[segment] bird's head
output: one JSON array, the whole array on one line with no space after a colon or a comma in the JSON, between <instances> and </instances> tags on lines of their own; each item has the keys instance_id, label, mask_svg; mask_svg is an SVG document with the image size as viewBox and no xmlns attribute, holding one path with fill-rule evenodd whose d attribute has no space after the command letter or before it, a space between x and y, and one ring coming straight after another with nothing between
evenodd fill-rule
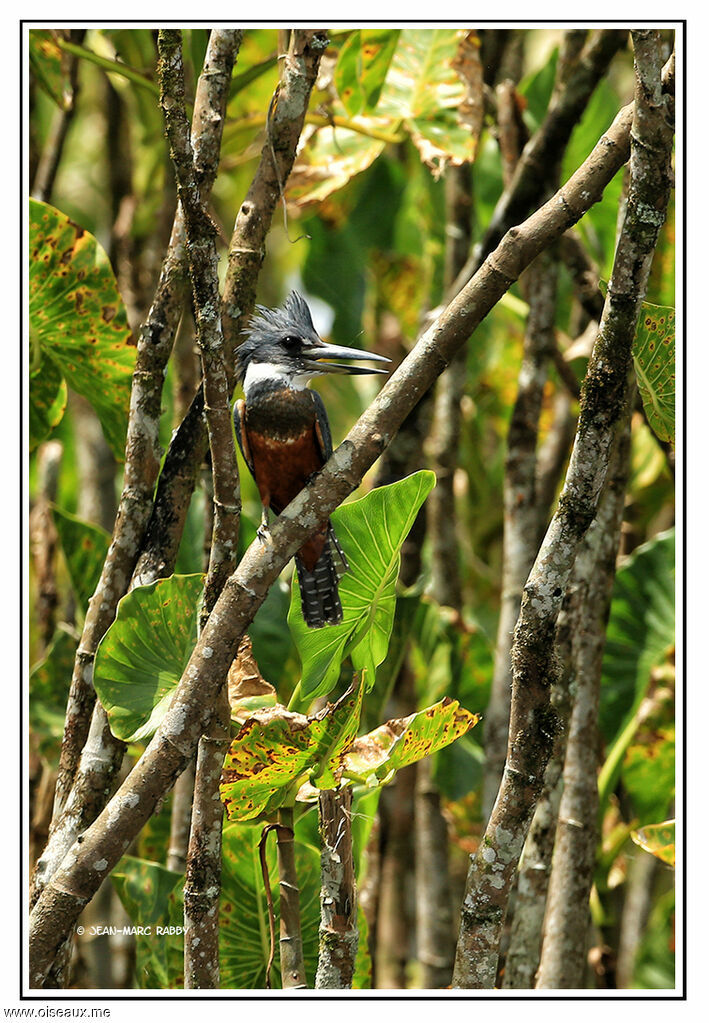
<instances>
[{"instance_id":1,"label":"bird's head","mask_svg":"<svg viewBox=\"0 0 709 1023\"><path fill-rule=\"evenodd\" d=\"M281 381L290 387L305 387L312 377L324 374L360 374L387 373L383 369L355 366L322 360L344 359L389 362L385 357L363 351L328 344L321 339L314 327L310 311L304 299L296 292L292 292L281 308L269 309L259 305L245 332L245 339L236 352L237 379L244 384L245 390L259 381Z\"/></svg>"}]
</instances>

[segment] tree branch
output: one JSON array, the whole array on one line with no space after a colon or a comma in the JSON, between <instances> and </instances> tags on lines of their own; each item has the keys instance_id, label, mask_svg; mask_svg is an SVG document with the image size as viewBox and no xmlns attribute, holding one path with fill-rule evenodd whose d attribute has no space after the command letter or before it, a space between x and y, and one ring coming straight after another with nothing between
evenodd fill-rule
<instances>
[{"instance_id":1,"label":"tree branch","mask_svg":"<svg viewBox=\"0 0 709 1023\"><path fill-rule=\"evenodd\" d=\"M605 73L611 60L627 38L627 31L601 30L594 35L575 62L565 70L565 81L563 87L555 91L542 125L526 145L510 183L499 199L485 234L457 278L452 290L455 294L474 275L486 257L497 245L507 231L541 200L548 177L548 168L558 161L596 86Z\"/></svg>"},{"instance_id":2,"label":"tree branch","mask_svg":"<svg viewBox=\"0 0 709 1023\"><path fill-rule=\"evenodd\" d=\"M667 118L670 98L662 95L659 60L652 54L655 77L649 86L644 68L638 75L633 115L630 195L600 327L584 385L576 440L560 501L526 585L513 645L513 691L508 755L502 785L478 853L471 860L464 899L454 981L455 987L486 988L494 985L500 937L512 881L543 780L554 737L555 719L548 694L557 672L553 650L554 627L580 542L592 521L605 480L611 450L627 395L632 343L657 238L665 215L670 188L669 165L673 132ZM640 37L660 36L655 33L636 33Z\"/></svg>"},{"instance_id":3,"label":"tree branch","mask_svg":"<svg viewBox=\"0 0 709 1023\"><path fill-rule=\"evenodd\" d=\"M131 586L153 581L158 575L140 574L136 563L153 505L153 494L161 460L158 432L165 369L182 311L185 294L186 266L184 221L181 205L176 212L171 238L146 324L141 331L132 385L124 483L112 540L96 591L90 602L79 645L69 694L52 829L48 845L39 861L32 882L32 904L78 835L95 819L110 795L112 779L122 760L124 744L112 737L105 712L99 703L94 709L93 666L97 646L114 619L118 601ZM241 36L240 31L213 31L195 99L193 137L196 162L200 169L200 194L204 201L216 177L219 148L233 63ZM91 737L84 756L79 759L91 731Z\"/></svg>"},{"instance_id":4,"label":"tree branch","mask_svg":"<svg viewBox=\"0 0 709 1023\"><path fill-rule=\"evenodd\" d=\"M323 790L319 796L319 828L321 840L321 909L319 950L315 989L348 989L352 987L359 938L352 843L351 820L352 786L346 786L338 790Z\"/></svg>"},{"instance_id":5,"label":"tree branch","mask_svg":"<svg viewBox=\"0 0 709 1023\"><path fill-rule=\"evenodd\" d=\"M228 265L221 306L222 326L227 352L228 387L233 388L233 351L254 307L257 281L265 253L265 241L280 194L279 182L283 188L292 166L321 57L327 42L322 33L312 30L295 30L291 40L291 49L282 62L281 77L272 101L269 134L247 196L238 211L229 250ZM201 385L169 447L158 484L152 513L136 570L139 576L164 574L164 564L174 561L191 493L207 449L207 440L204 425L204 394Z\"/></svg>"},{"instance_id":6,"label":"tree branch","mask_svg":"<svg viewBox=\"0 0 709 1023\"><path fill-rule=\"evenodd\" d=\"M611 469L597 515L580 548L574 570L575 590L571 612L573 620L572 667L576 690L569 725L563 774L563 789L559 807L537 987L559 989L583 987L590 896L598 837L598 707L606 624L614 579L629 468L630 444L630 408L628 403L612 460Z\"/></svg>"},{"instance_id":7,"label":"tree branch","mask_svg":"<svg viewBox=\"0 0 709 1023\"><path fill-rule=\"evenodd\" d=\"M113 867L131 838L137 834L193 753L205 727L224 676L235 655L241 637L280 571L309 535L359 483L364 474L394 436L399 425L483 319L532 259L578 220L601 196L604 188L627 159L633 104L622 110L582 166L550 201L520 226L511 230L480 270L425 333L321 471L294 500L271 527L272 545L254 542L226 584L187 665L171 707L144 754L109 805L76 844L35 907L30 926L31 948L30 984L41 984L58 945L102 880Z\"/></svg>"}]
</instances>

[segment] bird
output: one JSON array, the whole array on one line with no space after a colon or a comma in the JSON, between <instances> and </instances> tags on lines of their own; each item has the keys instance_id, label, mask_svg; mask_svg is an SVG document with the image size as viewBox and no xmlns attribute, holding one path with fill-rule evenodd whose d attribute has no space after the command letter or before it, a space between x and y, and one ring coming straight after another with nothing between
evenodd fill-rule
<instances>
[{"instance_id":1,"label":"bird","mask_svg":"<svg viewBox=\"0 0 709 1023\"><path fill-rule=\"evenodd\" d=\"M324 465L333 452L331 431L326 410L320 395L308 386L312 377L327 374L361 374L388 373L385 369L354 366L321 360L339 359L390 362L383 356L326 343L316 331L307 301L294 290L279 309L257 305L235 355L236 380L243 385L244 398L236 400L233 411L235 434L244 459L256 483L263 506L259 537L267 538L269 509L278 515ZM330 521L325 521L294 556L304 621L311 629L341 623L343 615L338 588L339 579L350 567Z\"/></svg>"}]
</instances>

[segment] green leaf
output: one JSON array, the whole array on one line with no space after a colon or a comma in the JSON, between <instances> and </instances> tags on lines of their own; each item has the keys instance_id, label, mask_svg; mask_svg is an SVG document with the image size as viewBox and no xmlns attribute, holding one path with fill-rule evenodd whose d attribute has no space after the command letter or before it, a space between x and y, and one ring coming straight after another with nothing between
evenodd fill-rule
<instances>
[{"instance_id":1,"label":"green leaf","mask_svg":"<svg viewBox=\"0 0 709 1023\"><path fill-rule=\"evenodd\" d=\"M675 820L670 820L659 824L649 825L635 831L631 832L631 838L639 846L673 867L675 866Z\"/></svg>"},{"instance_id":2,"label":"green leaf","mask_svg":"<svg viewBox=\"0 0 709 1023\"><path fill-rule=\"evenodd\" d=\"M396 586L399 570L401 546L412 526L419 509L435 483L435 473L422 470L396 483L375 489L362 499L343 506L332 516L333 525L349 561L350 569L340 581L339 589L343 610L343 623L315 630L307 627L302 619L299 590L295 579L292 586L291 605L288 619L303 665L299 694L303 701L309 701L330 691L336 683L344 657L350 656L355 670L365 669L368 688L373 685L376 667L386 658L396 603Z\"/></svg>"},{"instance_id":3,"label":"green leaf","mask_svg":"<svg viewBox=\"0 0 709 1023\"><path fill-rule=\"evenodd\" d=\"M457 163L474 160L477 140L470 127L462 122L459 109L466 101L466 87L456 71L456 63L465 33L455 29L403 29L377 108L377 113L402 120L423 161L430 166L436 166L447 160Z\"/></svg>"},{"instance_id":4,"label":"green leaf","mask_svg":"<svg viewBox=\"0 0 709 1023\"><path fill-rule=\"evenodd\" d=\"M675 532L671 529L638 548L618 571L614 586L604 655L599 717L599 726L606 741L611 742L637 707L647 691L652 669L664 662L675 641L674 593L675 589Z\"/></svg>"},{"instance_id":5,"label":"green leaf","mask_svg":"<svg viewBox=\"0 0 709 1023\"><path fill-rule=\"evenodd\" d=\"M289 202L302 209L313 204L319 204L333 193L344 187L355 176L368 168L384 150L386 144L385 140L369 132L366 124L360 124L361 130L338 126L320 128L310 139L300 155L289 178L286 194ZM372 133L382 129L382 120L371 118L369 126Z\"/></svg>"},{"instance_id":6,"label":"green leaf","mask_svg":"<svg viewBox=\"0 0 709 1023\"><path fill-rule=\"evenodd\" d=\"M67 109L65 94L67 82L62 57L62 52L55 39L53 31L33 29L29 33L29 51L30 67L38 82L55 103L63 110Z\"/></svg>"},{"instance_id":7,"label":"green leaf","mask_svg":"<svg viewBox=\"0 0 709 1023\"><path fill-rule=\"evenodd\" d=\"M340 98L349 116L353 117L364 110L372 111L376 108L399 37L399 30L383 29L363 29L352 32L340 51L334 74L334 81Z\"/></svg>"},{"instance_id":8,"label":"green leaf","mask_svg":"<svg viewBox=\"0 0 709 1023\"><path fill-rule=\"evenodd\" d=\"M67 700L78 641L77 636L68 628L59 626L43 659L31 669L29 680L30 697L29 704L30 729L33 735L39 742L39 752L53 761L58 753L63 734Z\"/></svg>"},{"instance_id":9,"label":"green leaf","mask_svg":"<svg viewBox=\"0 0 709 1023\"><path fill-rule=\"evenodd\" d=\"M72 388L90 402L98 415L107 441L116 457L122 460L124 453L132 375L137 350L129 342L131 335L124 306L106 256L94 237L52 206L30 199L30 232L29 317L32 363L40 367L33 380L34 390L39 386L38 406L34 413L36 422L46 418L47 393L54 390L57 368ZM50 375L49 383L38 378L45 373ZM31 385L30 402L34 400Z\"/></svg>"},{"instance_id":10,"label":"green leaf","mask_svg":"<svg viewBox=\"0 0 709 1023\"><path fill-rule=\"evenodd\" d=\"M675 890L674 885L668 891L658 897L650 913L642 939L636 953L632 983L633 988L646 992L651 989L672 991L676 984L675 943L676 928L675 909Z\"/></svg>"},{"instance_id":11,"label":"green leaf","mask_svg":"<svg viewBox=\"0 0 709 1023\"><path fill-rule=\"evenodd\" d=\"M558 48L554 48L553 52L545 58L541 67L523 77L518 86L518 92L525 98L527 103L526 114L533 132L539 127L547 112L554 85L558 60Z\"/></svg>"},{"instance_id":12,"label":"green leaf","mask_svg":"<svg viewBox=\"0 0 709 1023\"><path fill-rule=\"evenodd\" d=\"M65 381L57 364L47 354L41 354L39 367L30 373L29 431L30 451L34 450L52 431L62 419L66 408L68 395Z\"/></svg>"},{"instance_id":13,"label":"green leaf","mask_svg":"<svg viewBox=\"0 0 709 1023\"><path fill-rule=\"evenodd\" d=\"M254 656L263 678L277 688L282 698L292 678L297 678L298 668L298 659L293 639L286 623L290 601L290 589L288 583L279 579L271 586L265 599L248 630L253 647Z\"/></svg>"},{"instance_id":14,"label":"green leaf","mask_svg":"<svg viewBox=\"0 0 709 1023\"><path fill-rule=\"evenodd\" d=\"M675 312L673 308L643 303L633 346L633 356L639 389L649 424L660 440L674 443L675 427Z\"/></svg>"},{"instance_id":15,"label":"green leaf","mask_svg":"<svg viewBox=\"0 0 709 1023\"><path fill-rule=\"evenodd\" d=\"M151 736L167 711L176 687L188 662L197 638L197 613L203 585L203 575L175 576L144 587L138 587L119 601L116 618L98 646L94 671L94 682L97 693L107 713L113 734L125 741L136 741Z\"/></svg>"},{"instance_id":16,"label":"green leaf","mask_svg":"<svg viewBox=\"0 0 709 1023\"><path fill-rule=\"evenodd\" d=\"M268 915L258 851L260 828L227 824L222 834L222 892L220 904L220 967L221 987L225 989L263 989L269 953ZM151 930L136 938L136 979L139 988L174 989L183 987L183 875L169 871L158 863L125 855L111 876L122 903L133 924ZM307 841L299 821L296 825L295 860L299 886L304 956L308 978L313 983L317 964L320 883L318 850ZM276 958L270 975L273 986L278 987L279 882L277 869L275 838L267 842L267 860L276 921Z\"/></svg>"},{"instance_id":17,"label":"green leaf","mask_svg":"<svg viewBox=\"0 0 709 1023\"><path fill-rule=\"evenodd\" d=\"M447 746L466 733L479 722L480 716L469 712L460 706L457 701L446 698L438 703L404 718L391 720L363 737L357 739L342 757L343 777L372 785L387 781L392 772L426 757Z\"/></svg>"},{"instance_id":18,"label":"green leaf","mask_svg":"<svg viewBox=\"0 0 709 1023\"><path fill-rule=\"evenodd\" d=\"M125 855L110 876L123 906L135 926L150 930L146 933L136 935L136 975L139 988L169 989L181 988L183 984L183 939L181 931L183 923L182 895L183 875L168 870L160 864Z\"/></svg>"},{"instance_id":19,"label":"green leaf","mask_svg":"<svg viewBox=\"0 0 709 1023\"><path fill-rule=\"evenodd\" d=\"M229 820L246 821L272 812L288 800L292 801L302 779L309 774L324 777L324 787L334 787L335 781L330 768L341 750L349 746L357 733L361 710L363 685L347 692L337 703L310 718L290 712L281 706L258 712L246 722L232 741L225 759L220 790Z\"/></svg>"},{"instance_id":20,"label":"green leaf","mask_svg":"<svg viewBox=\"0 0 709 1023\"><path fill-rule=\"evenodd\" d=\"M654 730L649 738L633 743L628 747L622 767L622 777L623 787L630 798L635 816L641 821L656 820L666 817L675 793L675 727L668 726Z\"/></svg>"},{"instance_id":21,"label":"green leaf","mask_svg":"<svg viewBox=\"0 0 709 1023\"><path fill-rule=\"evenodd\" d=\"M64 555L71 582L81 608L85 611L89 601L97 587L110 542L110 536L107 531L53 506L52 514Z\"/></svg>"},{"instance_id":22,"label":"green leaf","mask_svg":"<svg viewBox=\"0 0 709 1023\"><path fill-rule=\"evenodd\" d=\"M267 907L258 851L260 828L228 823L223 830L222 895L220 907L220 971L222 988L265 989L265 971L269 954L269 935ZM300 891L300 905L304 960L309 983L313 984L317 965L320 877L319 851L304 841L298 822L295 828L295 850L296 874ZM276 956L271 974L272 986L278 987L279 882L277 870L275 837L267 839L267 862L276 918Z\"/></svg>"}]
</instances>

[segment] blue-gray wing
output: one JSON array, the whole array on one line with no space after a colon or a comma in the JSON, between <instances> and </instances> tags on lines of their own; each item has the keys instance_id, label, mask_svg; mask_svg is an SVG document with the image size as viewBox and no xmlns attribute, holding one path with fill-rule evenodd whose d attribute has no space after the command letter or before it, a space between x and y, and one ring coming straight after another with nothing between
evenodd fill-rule
<instances>
[{"instance_id":1,"label":"blue-gray wing","mask_svg":"<svg viewBox=\"0 0 709 1023\"><path fill-rule=\"evenodd\" d=\"M254 467L249 446L246 432L245 415L245 400L239 399L234 403L233 414L233 418L236 438L243 457L253 476L254 474Z\"/></svg>"},{"instance_id":2,"label":"blue-gray wing","mask_svg":"<svg viewBox=\"0 0 709 1023\"><path fill-rule=\"evenodd\" d=\"M329 459L333 451L332 438L327 413L323 402L318 392L312 390L311 392L316 412L316 433L324 463Z\"/></svg>"}]
</instances>

